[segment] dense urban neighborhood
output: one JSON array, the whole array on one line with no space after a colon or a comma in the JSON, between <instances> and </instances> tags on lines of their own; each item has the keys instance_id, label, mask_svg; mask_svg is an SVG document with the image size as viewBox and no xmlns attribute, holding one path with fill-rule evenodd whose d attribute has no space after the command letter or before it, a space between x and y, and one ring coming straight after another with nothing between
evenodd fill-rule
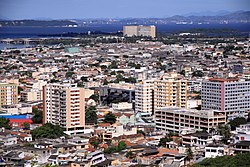
<instances>
[{"instance_id":1,"label":"dense urban neighborhood","mask_svg":"<svg viewBox=\"0 0 250 167\"><path fill-rule=\"evenodd\" d=\"M99 166L110 167L139 167L144 166L167 167L192 166L196 167L215 166L250 166L250 37L240 34L233 36L231 30L199 30L167 34L157 33L157 26L123 26L122 34L93 34L89 32L80 37L68 38L4 39L2 43L33 44L29 47L18 48L5 48L0 51L0 166L55 167L95 167Z\"/></svg>"}]
</instances>

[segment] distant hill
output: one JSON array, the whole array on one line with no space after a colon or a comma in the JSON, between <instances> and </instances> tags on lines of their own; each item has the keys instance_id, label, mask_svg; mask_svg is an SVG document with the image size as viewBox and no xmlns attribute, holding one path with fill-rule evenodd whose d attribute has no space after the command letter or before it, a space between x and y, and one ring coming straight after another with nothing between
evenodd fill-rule
<instances>
[{"instance_id":1,"label":"distant hill","mask_svg":"<svg viewBox=\"0 0 250 167\"><path fill-rule=\"evenodd\" d=\"M63 27L78 26L82 26L107 24L134 25L132 24L141 25L139 24L146 25L169 24L219 24L242 23L250 23L250 11L239 11L237 12L230 13L222 15L220 14L224 13L222 12L218 15L214 16L192 16L194 15L188 16L184 16L178 15L170 17L164 18L135 18L113 19L88 19L66 20L10 20L0 20L0 27L7 26L18 26L51 27ZM224 11L225 14L226 12Z\"/></svg>"},{"instance_id":2,"label":"distant hill","mask_svg":"<svg viewBox=\"0 0 250 167\"><path fill-rule=\"evenodd\" d=\"M77 23L73 21L65 20L10 20L1 20L0 23L0 27L13 26L25 26L42 27L60 27L73 26L77 26Z\"/></svg>"}]
</instances>

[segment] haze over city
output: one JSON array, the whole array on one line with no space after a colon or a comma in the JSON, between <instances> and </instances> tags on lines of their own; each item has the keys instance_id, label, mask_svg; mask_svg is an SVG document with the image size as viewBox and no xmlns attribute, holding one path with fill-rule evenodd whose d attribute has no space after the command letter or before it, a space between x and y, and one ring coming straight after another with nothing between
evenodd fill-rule
<instances>
[{"instance_id":1,"label":"haze over city","mask_svg":"<svg viewBox=\"0 0 250 167\"><path fill-rule=\"evenodd\" d=\"M206 1L200 0L158 0L154 1L150 0L0 0L0 18L5 19L72 19L95 18L126 18L130 17L137 18L160 17L167 17L175 15L197 14L202 15L211 15L222 14L226 12L233 12L241 10L250 10L250 4L248 0L210 0Z\"/></svg>"}]
</instances>

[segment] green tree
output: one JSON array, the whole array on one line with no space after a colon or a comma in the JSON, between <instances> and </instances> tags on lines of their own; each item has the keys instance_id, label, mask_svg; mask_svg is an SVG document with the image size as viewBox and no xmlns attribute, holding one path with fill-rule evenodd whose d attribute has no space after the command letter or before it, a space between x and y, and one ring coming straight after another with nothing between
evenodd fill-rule
<instances>
[{"instance_id":1,"label":"green tree","mask_svg":"<svg viewBox=\"0 0 250 167\"><path fill-rule=\"evenodd\" d=\"M88 108L87 109L85 113L85 119L86 123L97 123L97 119L96 108L97 107L91 106Z\"/></svg>"},{"instance_id":2,"label":"green tree","mask_svg":"<svg viewBox=\"0 0 250 167\"><path fill-rule=\"evenodd\" d=\"M109 112L109 113L105 115L104 120L105 124L106 123L114 124L116 121L116 116L113 114Z\"/></svg>"},{"instance_id":3,"label":"green tree","mask_svg":"<svg viewBox=\"0 0 250 167\"><path fill-rule=\"evenodd\" d=\"M185 76L185 72L186 74L185 70L183 70L179 73L184 76Z\"/></svg>"},{"instance_id":4,"label":"green tree","mask_svg":"<svg viewBox=\"0 0 250 167\"><path fill-rule=\"evenodd\" d=\"M22 93L20 92L23 91L23 88L19 86L18 87L18 94Z\"/></svg>"},{"instance_id":5,"label":"green tree","mask_svg":"<svg viewBox=\"0 0 250 167\"><path fill-rule=\"evenodd\" d=\"M228 123L230 125L231 129L232 130L236 130L236 126L237 127L240 125L248 123L246 122L248 121L244 118L242 117L238 117L232 120Z\"/></svg>"},{"instance_id":6,"label":"green tree","mask_svg":"<svg viewBox=\"0 0 250 167\"><path fill-rule=\"evenodd\" d=\"M142 134L145 138L146 134L143 130L142 130L137 130L137 134Z\"/></svg>"},{"instance_id":7,"label":"green tree","mask_svg":"<svg viewBox=\"0 0 250 167\"><path fill-rule=\"evenodd\" d=\"M204 73L202 71L198 70L199 71L194 71L192 74L193 77L203 77L204 75Z\"/></svg>"},{"instance_id":8,"label":"green tree","mask_svg":"<svg viewBox=\"0 0 250 167\"><path fill-rule=\"evenodd\" d=\"M47 123L42 126L38 127L35 129L31 131L32 137L35 139L44 138L48 138L53 139L58 138L65 135L64 132L63 128L62 128L58 125L53 125L49 123Z\"/></svg>"},{"instance_id":9,"label":"green tree","mask_svg":"<svg viewBox=\"0 0 250 167\"><path fill-rule=\"evenodd\" d=\"M190 146L186 151L186 155L187 155L186 159L189 160L189 164L190 162L193 158L193 152Z\"/></svg>"},{"instance_id":10,"label":"green tree","mask_svg":"<svg viewBox=\"0 0 250 167\"><path fill-rule=\"evenodd\" d=\"M42 123L43 115L42 116L42 111L38 110L37 108L33 108L32 111L32 112L34 115L32 118L32 122L38 124Z\"/></svg>"},{"instance_id":11,"label":"green tree","mask_svg":"<svg viewBox=\"0 0 250 167\"><path fill-rule=\"evenodd\" d=\"M217 129L217 130L219 134L219 135L223 136L223 142L226 143L228 143L226 142L230 139L231 135L231 131L228 125L219 125Z\"/></svg>"},{"instance_id":12,"label":"green tree","mask_svg":"<svg viewBox=\"0 0 250 167\"><path fill-rule=\"evenodd\" d=\"M167 136L165 136L165 137L160 139L158 146L166 147L166 142L168 142L172 141L172 138L171 138Z\"/></svg>"},{"instance_id":13,"label":"green tree","mask_svg":"<svg viewBox=\"0 0 250 167\"><path fill-rule=\"evenodd\" d=\"M0 117L0 128L12 129L11 128L11 127L9 123L10 123L10 120L4 117Z\"/></svg>"},{"instance_id":14,"label":"green tree","mask_svg":"<svg viewBox=\"0 0 250 167\"><path fill-rule=\"evenodd\" d=\"M193 167L249 167L250 165L250 153L240 153L233 156L229 156L227 155L219 157L220 156L213 158L207 158L202 161L198 163L193 165Z\"/></svg>"},{"instance_id":15,"label":"green tree","mask_svg":"<svg viewBox=\"0 0 250 167\"><path fill-rule=\"evenodd\" d=\"M125 147L127 147L125 142L124 141L120 141L118 144L118 150L123 150L127 148Z\"/></svg>"},{"instance_id":16,"label":"green tree","mask_svg":"<svg viewBox=\"0 0 250 167\"><path fill-rule=\"evenodd\" d=\"M134 158L134 155L132 151L128 151L125 156L130 159Z\"/></svg>"},{"instance_id":17,"label":"green tree","mask_svg":"<svg viewBox=\"0 0 250 167\"><path fill-rule=\"evenodd\" d=\"M96 102L100 101L99 100L99 95L98 94L94 94L89 97L89 98L94 100Z\"/></svg>"},{"instance_id":18,"label":"green tree","mask_svg":"<svg viewBox=\"0 0 250 167\"><path fill-rule=\"evenodd\" d=\"M26 122L25 121L22 125L25 130L29 130L30 128L30 124Z\"/></svg>"},{"instance_id":19,"label":"green tree","mask_svg":"<svg viewBox=\"0 0 250 167\"><path fill-rule=\"evenodd\" d=\"M68 78L73 77L71 76L75 73L71 71L70 71L66 73L65 77Z\"/></svg>"},{"instance_id":20,"label":"green tree","mask_svg":"<svg viewBox=\"0 0 250 167\"><path fill-rule=\"evenodd\" d=\"M115 69L118 68L117 63L116 61L112 61L109 67L107 68L111 69Z\"/></svg>"}]
</instances>

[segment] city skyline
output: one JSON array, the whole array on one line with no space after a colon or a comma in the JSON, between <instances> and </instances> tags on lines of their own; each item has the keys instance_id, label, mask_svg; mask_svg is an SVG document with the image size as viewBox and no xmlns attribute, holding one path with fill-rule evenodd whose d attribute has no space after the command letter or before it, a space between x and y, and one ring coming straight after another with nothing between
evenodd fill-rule
<instances>
[{"instance_id":1,"label":"city skyline","mask_svg":"<svg viewBox=\"0 0 250 167\"><path fill-rule=\"evenodd\" d=\"M74 19L97 18L134 18L169 17L175 15L211 15L220 14L242 10L246 11L250 10L250 6L248 0L224 0L218 1L212 0L206 3L202 3L198 0L183 1L179 0L175 1L171 0L158 0L157 2L153 2L148 0L141 1L143 0L134 1L130 0L116 2L118 1L112 0L101 1L95 0L86 0L82 1L78 0L74 0L70 1L66 0L55 0L52 2L48 0L42 0L44 1L36 0L25 0L21 1L13 0L2 0L0 3L1 8L0 13L0 19L69 19Z\"/></svg>"}]
</instances>

